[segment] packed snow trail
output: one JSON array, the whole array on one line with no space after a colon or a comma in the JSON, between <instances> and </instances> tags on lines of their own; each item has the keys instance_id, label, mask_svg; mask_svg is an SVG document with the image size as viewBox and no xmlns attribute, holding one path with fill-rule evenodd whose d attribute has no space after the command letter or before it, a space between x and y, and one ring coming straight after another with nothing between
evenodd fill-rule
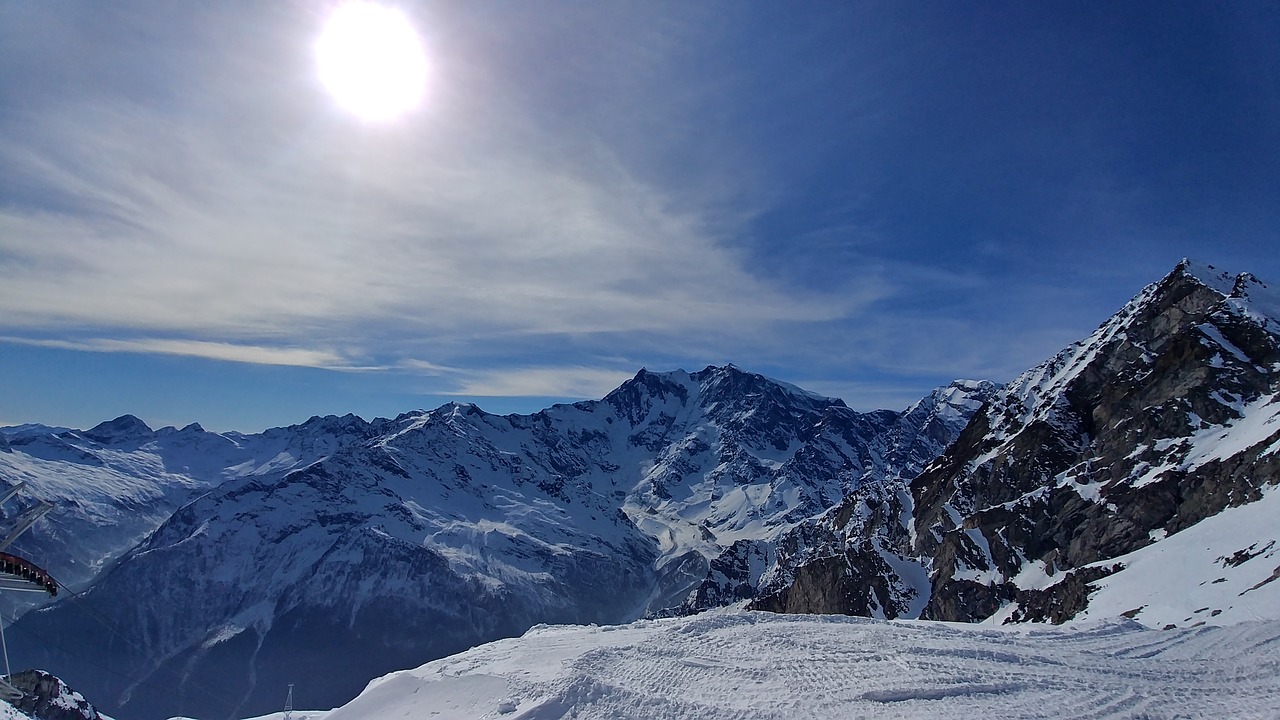
<instances>
[{"instance_id":1,"label":"packed snow trail","mask_svg":"<svg viewBox=\"0 0 1280 720\"><path fill-rule=\"evenodd\" d=\"M727 611L608 627L539 626L519 638L500 641L377 680L347 706L325 713L305 713L310 720L389 720L395 718L501 718L513 720L681 718L695 720L818 717L849 718L981 717L986 718L1280 718L1280 621L1160 631L1122 619L1063 626L984 627L914 621L888 622L841 616L801 616Z\"/></svg>"}]
</instances>

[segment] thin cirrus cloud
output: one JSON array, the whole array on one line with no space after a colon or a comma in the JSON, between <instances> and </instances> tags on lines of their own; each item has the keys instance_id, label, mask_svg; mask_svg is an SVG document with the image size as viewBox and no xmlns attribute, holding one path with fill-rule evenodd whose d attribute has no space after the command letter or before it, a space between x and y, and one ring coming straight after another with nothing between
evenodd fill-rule
<instances>
[{"instance_id":1,"label":"thin cirrus cloud","mask_svg":"<svg viewBox=\"0 0 1280 720\"><path fill-rule=\"evenodd\" d=\"M72 96L63 112L19 115L0 142L0 159L13 173L8 183L32 188L29 201L0 207L0 310L11 333L65 328L81 334L117 336L137 351L166 351L126 339L141 334L199 334L210 341L185 344L182 354L253 363L262 354L227 352L255 337L281 338L272 361L311 366L344 364L289 347L323 347L339 339L390 365L435 343L462 338L479 345L512 336L645 332L679 337L737 327L745 334L779 322L836 320L868 294L834 297L783 290L747 270L745 260L723 241L734 227L633 176L615 155L589 137L566 151L566 139L516 117L471 122L478 106L428 108L417 124L379 135L356 128L311 100L245 109L245 120L185 115L116 97L75 108ZM253 100L235 94L236 77L209 79L196 76L188 93L224 97L231 104ZM376 337L361 333L373 321L384 330ZM261 122L279 122L285 130L262 131ZM435 89L441 103L450 95L448 86ZM315 104L307 114L293 106Z\"/></svg>"},{"instance_id":2,"label":"thin cirrus cloud","mask_svg":"<svg viewBox=\"0 0 1280 720\"><path fill-rule=\"evenodd\" d=\"M131 339L97 338L74 340L36 339L17 337L0 337L0 343L9 343L67 350L113 353L137 353L194 357L250 364L304 367L338 370L373 370L379 368L363 367L353 364L351 359L336 351L277 347L191 340L149 338Z\"/></svg>"}]
</instances>

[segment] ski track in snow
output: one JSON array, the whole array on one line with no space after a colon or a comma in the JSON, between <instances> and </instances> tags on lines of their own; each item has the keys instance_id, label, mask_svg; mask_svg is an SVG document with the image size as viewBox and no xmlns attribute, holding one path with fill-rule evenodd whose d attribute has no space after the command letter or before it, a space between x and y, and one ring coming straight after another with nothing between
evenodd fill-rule
<instances>
[{"instance_id":1,"label":"ski track in snow","mask_svg":"<svg viewBox=\"0 0 1280 720\"><path fill-rule=\"evenodd\" d=\"M815 717L876 719L938 717L1019 718L1280 718L1280 621L1161 631L1122 619L1053 626L985 627L915 621L887 622L841 616L807 616L715 611L688 618L643 621L621 626L537 626L520 638L493 642L419 668L378 678L353 702L330 712L293 712L297 720L389 720L395 718L508 718L512 720L684 718L696 720Z\"/></svg>"}]
</instances>

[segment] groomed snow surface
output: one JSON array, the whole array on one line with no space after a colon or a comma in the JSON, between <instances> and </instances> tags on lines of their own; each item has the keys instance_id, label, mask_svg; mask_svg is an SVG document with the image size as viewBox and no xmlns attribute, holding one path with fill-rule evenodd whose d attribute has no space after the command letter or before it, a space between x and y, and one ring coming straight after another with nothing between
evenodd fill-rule
<instances>
[{"instance_id":1,"label":"groomed snow surface","mask_svg":"<svg viewBox=\"0 0 1280 720\"><path fill-rule=\"evenodd\" d=\"M891 622L848 617L715 611L693 617L646 621L613 627L538 626L516 639L494 642L423 666L377 679L349 705L327 712L294 711L296 720L391 720L397 718L624 719L681 718L702 720L776 718L1278 718L1280 710L1280 622L1270 621L1158 631L1122 618L1058 627L1038 625L987 627L913 621Z\"/></svg>"}]
</instances>

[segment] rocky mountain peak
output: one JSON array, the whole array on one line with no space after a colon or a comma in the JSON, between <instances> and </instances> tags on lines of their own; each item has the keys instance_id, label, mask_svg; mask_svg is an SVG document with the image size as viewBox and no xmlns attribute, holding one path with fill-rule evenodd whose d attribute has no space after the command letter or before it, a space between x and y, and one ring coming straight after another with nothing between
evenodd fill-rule
<instances>
[{"instance_id":1,"label":"rocky mountain peak","mask_svg":"<svg viewBox=\"0 0 1280 720\"><path fill-rule=\"evenodd\" d=\"M1171 273L1169 277L1183 278L1203 285L1216 291L1224 297L1231 297L1238 276L1217 266L1189 258L1183 258Z\"/></svg>"},{"instance_id":2,"label":"rocky mountain peak","mask_svg":"<svg viewBox=\"0 0 1280 720\"><path fill-rule=\"evenodd\" d=\"M1001 387L992 381L959 379L935 389L907 409L904 414L911 415L923 412L942 417L963 417L966 421Z\"/></svg>"},{"instance_id":3,"label":"rocky mountain peak","mask_svg":"<svg viewBox=\"0 0 1280 720\"><path fill-rule=\"evenodd\" d=\"M142 420L131 414L126 414L109 421L101 423L82 433L85 437L103 444L111 444L148 438L153 434L153 430Z\"/></svg>"},{"instance_id":4,"label":"rocky mountain peak","mask_svg":"<svg viewBox=\"0 0 1280 720\"><path fill-rule=\"evenodd\" d=\"M1152 544L1152 533L1170 534L1255 495L1260 483L1275 483L1276 473L1256 469L1276 464L1263 451L1270 431L1252 423L1267 423L1278 411L1270 401L1280 389L1280 342L1268 328L1269 318L1240 289L1265 299L1269 288L1251 276L1235 275L1204 264L1184 260L1172 273L1144 290L1090 336L1016 379L973 419L959 440L911 483L916 505L916 551L934 557L934 595L926 615L942 619L974 619L1014 598L1018 589L1011 585L1000 591L974 584L970 577L977 569L1010 579L1029 566L1052 572L1081 568ZM1242 475L1227 468L1246 459L1254 470ZM1229 453L1216 442L1239 433ZM1084 605L1054 611L1067 618ZM1022 602L1029 607L1041 602L1028 596Z\"/></svg>"},{"instance_id":5,"label":"rocky mountain peak","mask_svg":"<svg viewBox=\"0 0 1280 720\"><path fill-rule=\"evenodd\" d=\"M844 401L826 397L802 389L794 385L770 378L761 374L744 371L730 364L722 367L710 366L689 376L700 385L700 405L705 408L724 400L740 404L745 400L778 406L799 406L808 409L821 409L831 406L844 407Z\"/></svg>"},{"instance_id":6,"label":"rocky mountain peak","mask_svg":"<svg viewBox=\"0 0 1280 720\"><path fill-rule=\"evenodd\" d=\"M1231 300L1234 307L1274 334L1280 331L1280 288L1275 288L1249 272L1234 274L1211 265L1184 259L1175 270L1173 274L1201 284L1213 290L1225 299Z\"/></svg>"},{"instance_id":7,"label":"rocky mountain peak","mask_svg":"<svg viewBox=\"0 0 1280 720\"><path fill-rule=\"evenodd\" d=\"M784 420L794 412L807 414L820 413L829 408L845 408L843 401L818 395L787 383L742 370L730 364L723 366L710 366L692 373L681 370L657 373L643 369L633 378L605 396L603 402L613 407L619 416L629 420L634 427L651 419L658 413L671 417L678 412L695 408L702 413L725 425L740 425L752 417L757 424Z\"/></svg>"},{"instance_id":8,"label":"rocky mountain peak","mask_svg":"<svg viewBox=\"0 0 1280 720\"><path fill-rule=\"evenodd\" d=\"M1259 501L1280 479L1280 349L1271 288L1253 276L1186 260L1165 277L1143 289L1093 333L1002 387L988 387L984 402L951 445L896 493L892 483L861 486L815 522L802 525L778 543L781 560L765 595L756 597L755 607L792 612L829 612L971 621L991 618L1062 621L1082 613L1103 581L1131 588L1152 582L1146 575L1124 576L1130 558L1228 510ZM1174 594L1195 594L1216 583L1239 582L1215 613L1231 612L1235 598L1265 585L1272 566L1257 565L1247 581L1229 581L1221 568L1234 566L1222 560ZM955 404L981 403L979 388L959 382L932 394L898 420L916 427ZM1264 533L1222 557L1258 558L1257 548L1274 548L1277 541ZM1190 623L1206 607L1189 606L1176 620ZM1140 603L1119 608L1140 619L1147 608ZM1175 611L1163 606L1151 612L1168 619Z\"/></svg>"},{"instance_id":9,"label":"rocky mountain peak","mask_svg":"<svg viewBox=\"0 0 1280 720\"><path fill-rule=\"evenodd\" d=\"M996 396L983 416L986 453L1008 442L1033 422L1048 423L1070 435L1074 414L1085 424L1076 429L1087 433L1102 391L1109 386L1101 378L1126 382L1154 376L1165 377L1164 368L1176 362L1194 376L1183 381L1200 383L1205 373L1217 374L1210 356L1218 348L1234 356L1246 357L1243 349L1228 338L1235 337L1244 345L1260 350L1265 341L1240 339L1252 333L1240 323L1258 325L1257 317L1242 300L1231 296L1238 277L1211 266L1185 260L1165 277L1145 288L1087 338L1072 344L1045 362L1021 374ZM1183 347L1204 364L1170 354L1172 348Z\"/></svg>"},{"instance_id":10,"label":"rocky mountain peak","mask_svg":"<svg viewBox=\"0 0 1280 720\"><path fill-rule=\"evenodd\" d=\"M642 368L635 376L606 395L603 399L604 403L613 407L619 417L626 419L635 427L647 419L655 407L663 407L673 403L683 406L688 402L690 393L689 378L688 374L681 370L671 372L657 373Z\"/></svg>"},{"instance_id":11,"label":"rocky mountain peak","mask_svg":"<svg viewBox=\"0 0 1280 720\"><path fill-rule=\"evenodd\" d=\"M329 432L356 429L362 430L367 428L369 423L362 418L351 413L340 416L335 415L313 416L299 426L292 426L310 431L324 431Z\"/></svg>"}]
</instances>

